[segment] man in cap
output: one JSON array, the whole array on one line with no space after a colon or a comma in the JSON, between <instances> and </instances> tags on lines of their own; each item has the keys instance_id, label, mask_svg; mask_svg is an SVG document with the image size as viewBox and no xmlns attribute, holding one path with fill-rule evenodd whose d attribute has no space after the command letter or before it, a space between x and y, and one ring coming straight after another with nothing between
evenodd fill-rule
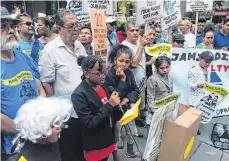
<instances>
[{"instance_id":1,"label":"man in cap","mask_svg":"<svg viewBox=\"0 0 229 161\"><path fill-rule=\"evenodd\" d=\"M173 37L173 39L172 46L176 48L183 48L184 46L185 39L183 35L179 33L178 34L174 34Z\"/></svg>"},{"instance_id":2,"label":"man in cap","mask_svg":"<svg viewBox=\"0 0 229 161\"><path fill-rule=\"evenodd\" d=\"M210 79L210 75L208 69L208 68L213 60L214 58L214 54L209 51L205 51L200 54L199 55L199 64L191 69L189 70L188 77L189 96L189 98L188 102L190 107L196 108L202 97L203 99L204 93L204 89L203 91L204 83L206 82L210 82L209 77Z\"/></svg>"},{"instance_id":3,"label":"man in cap","mask_svg":"<svg viewBox=\"0 0 229 161\"><path fill-rule=\"evenodd\" d=\"M1 7L1 65L1 123L2 145L3 146L2 153L2 161L12 161L16 160L17 154L11 153L12 145L12 141L14 137L17 132L15 125L13 121L20 107L28 100L36 98L39 94L45 96L45 94L41 84L39 80L39 73L37 67L31 57L27 56L19 50L15 50L18 46L18 42L15 34L15 30L16 26L20 21L18 20L10 16L10 15L6 8Z\"/></svg>"},{"instance_id":4,"label":"man in cap","mask_svg":"<svg viewBox=\"0 0 229 161\"><path fill-rule=\"evenodd\" d=\"M119 43L118 37L117 36L115 32L117 24L117 23L115 18L111 16L107 16L109 17L106 17L107 33L108 45L108 52L110 48L115 45Z\"/></svg>"}]
</instances>

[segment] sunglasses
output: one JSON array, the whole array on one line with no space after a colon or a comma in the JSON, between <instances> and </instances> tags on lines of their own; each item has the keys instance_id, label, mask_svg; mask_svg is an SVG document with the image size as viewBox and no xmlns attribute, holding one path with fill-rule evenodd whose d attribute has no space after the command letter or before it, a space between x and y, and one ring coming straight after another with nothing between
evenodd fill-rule
<instances>
[{"instance_id":1,"label":"sunglasses","mask_svg":"<svg viewBox=\"0 0 229 161\"><path fill-rule=\"evenodd\" d=\"M213 39L213 37L205 37L208 39Z\"/></svg>"},{"instance_id":2,"label":"sunglasses","mask_svg":"<svg viewBox=\"0 0 229 161\"><path fill-rule=\"evenodd\" d=\"M74 29L77 30L83 27L84 26L80 23L76 23L66 26L62 26L65 28L69 30L73 30ZM75 29L75 28L76 28L77 29Z\"/></svg>"},{"instance_id":3,"label":"sunglasses","mask_svg":"<svg viewBox=\"0 0 229 161\"><path fill-rule=\"evenodd\" d=\"M179 44L184 44L184 41L180 40L175 40L175 42L177 42Z\"/></svg>"},{"instance_id":4,"label":"sunglasses","mask_svg":"<svg viewBox=\"0 0 229 161\"><path fill-rule=\"evenodd\" d=\"M29 26L30 28L31 25L34 26L34 23L32 22L26 22L24 23L20 23L23 25Z\"/></svg>"}]
</instances>

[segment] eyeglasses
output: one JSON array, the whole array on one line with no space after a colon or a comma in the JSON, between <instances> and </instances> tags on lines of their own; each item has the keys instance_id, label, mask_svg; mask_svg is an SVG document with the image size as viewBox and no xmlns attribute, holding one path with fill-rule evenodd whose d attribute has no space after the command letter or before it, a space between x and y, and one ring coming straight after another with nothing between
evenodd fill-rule
<instances>
[{"instance_id":1,"label":"eyeglasses","mask_svg":"<svg viewBox=\"0 0 229 161\"><path fill-rule=\"evenodd\" d=\"M31 25L34 26L34 23L32 22L24 22L26 23L21 23L23 26L24 24L30 27Z\"/></svg>"},{"instance_id":2,"label":"eyeglasses","mask_svg":"<svg viewBox=\"0 0 229 161\"><path fill-rule=\"evenodd\" d=\"M213 39L213 37L205 37L208 39Z\"/></svg>"},{"instance_id":3,"label":"eyeglasses","mask_svg":"<svg viewBox=\"0 0 229 161\"><path fill-rule=\"evenodd\" d=\"M77 29L75 30L77 30L83 27L84 26L80 23L76 23L66 26L62 26L65 28L69 30Z\"/></svg>"},{"instance_id":4,"label":"eyeglasses","mask_svg":"<svg viewBox=\"0 0 229 161\"><path fill-rule=\"evenodd\" d=\"M101 77L106 77L106 73L102 72L95 73L89 72L90 74L95 75Z\"/></svg>"},{"instance_id":5,"label":"eyeglasses","mask_svg":"<svg viewBox=\"0 0 229 161\"><path fill-rule=\"evenodd\" d=\"M15 30L16 26L15 24L11 24L7 23L4 24L3 22L1 25L1 30L5 30L9 31L9 27L10 28L13 30Z\"/></svg>"}]
</instances>

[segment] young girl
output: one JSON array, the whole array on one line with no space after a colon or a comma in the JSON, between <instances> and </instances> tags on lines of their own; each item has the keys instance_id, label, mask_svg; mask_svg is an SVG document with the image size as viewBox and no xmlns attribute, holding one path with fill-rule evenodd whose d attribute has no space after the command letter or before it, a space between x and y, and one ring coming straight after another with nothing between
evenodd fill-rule
<instances>
[{"instance_id":1,"label":"young girl","mask_svg":"<svg viewBox=\"0 0 229 161\"><path fill-rule=\"evenodd\" d=\"M136 84L134 76L132 72L129 68L132 58L132 53L130 49L126 46L119 44L112 49L109 55L108 62L113 65L112 66L108 73L108 74L105 81L105 85L110 88L111 87L116 91L118 92L121 99L121 105L126 107L130 107L130 104L135 103L139 97L140 92ZM134 141L130 134L129 128L125 126L126 131L128 136L127 141L127 151L126 155L130 157L140 157L140 153L133 150ZM117 127L116 131L120 137L121 133L121 128L119 124L117 123L116 127ZM119 148L123 148L123 140L119 140L121 141L121 145L118 145ZM118 160L120 159L115 159L116 158L116 154L114 153L114 160ZM134 120L132 123L134 124ZM129 126L133 127L132 125Z\"/></svg>"},{"instance_id":2,"label":"young girl","mask_svg":"<svg viewBox=\"0 0 229 161\"><path fill-rule=\"evenodd\" d=\"M81 67L83 72L82 81L78 87L76 88L71 97L74 108L81 122L82 139L82 147L84 151L84 156L87 161L106 161L111 153L115 150L114 137L112 129L113 123L113 116L118 110L117 106L120 102L119 94L117 92L113 92L110 97L106 87L102 85L104 83L106 74L106 67L101 58L97 57L93 55L90 55L87 57L80 56L78 59L78 63Z\"/></svg>"},{"instance_id":3,"label":"young girl","mask_svg":"<svg viewBox=\"0 0 229 161\"><path fill-rule=\"evenodd\" d=\"M152 106L152 102L158 100L162 99L167 96L171 94L173 91L173 85L172 78L169 76L171 61L167 56L159 56L155 61L154 65L155 65L156 70L154 74L147 80L147 108L146 123L150 126L154 110Z\"/></svg>"}]
</instances>

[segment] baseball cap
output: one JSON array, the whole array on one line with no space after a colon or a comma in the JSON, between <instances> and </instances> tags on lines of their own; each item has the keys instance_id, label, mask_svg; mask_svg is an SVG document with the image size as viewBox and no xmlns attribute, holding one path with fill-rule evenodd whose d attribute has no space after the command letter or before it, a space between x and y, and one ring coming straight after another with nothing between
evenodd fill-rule
<instances>
[{"instance_id":1,"label":"baseball cap","mask_svg":"<svg viewBox=\"0 0 229 161\"><path fill-rule=\"evenodd\" d=\"M206 51L202 52L200 55L199 53L199 57L200 57L205 60L213 60L214 58L214 56L212 52L208 51Z\"/></svg>"},{"instance_id":2,"label":"baseball cap","mask_svg":"<svg viewBox=\"0 0 229 161\"><path fill-rule=\"evenodd\" d=\"M185 41L184 35L179 33L178 34L174 34L173 37L173 41L179 40L180 41Z\"/></svg>"},{"instance_id":3,"label":"baseball cap","mask_svg":"<svg viewBox=\"0 0 229 161\"><path fill-rule=\"evenodd\" d=\"M106 23L109 23L116 22L116 21L115 17L109 16L107 17L106 18Z\"/></svg>"},{"instance_id":4,"label":"baseball cap","mask_svg":"<svg viewBox=\"0 0 229 161\"><path fill-rule=\"evenodd\" d=\"M1 7L0 11L1 9L1 20L11 20L15 23L19 23L21 21L11 16L8 11L5 7Z\"/></svg>"}]
</instances>

